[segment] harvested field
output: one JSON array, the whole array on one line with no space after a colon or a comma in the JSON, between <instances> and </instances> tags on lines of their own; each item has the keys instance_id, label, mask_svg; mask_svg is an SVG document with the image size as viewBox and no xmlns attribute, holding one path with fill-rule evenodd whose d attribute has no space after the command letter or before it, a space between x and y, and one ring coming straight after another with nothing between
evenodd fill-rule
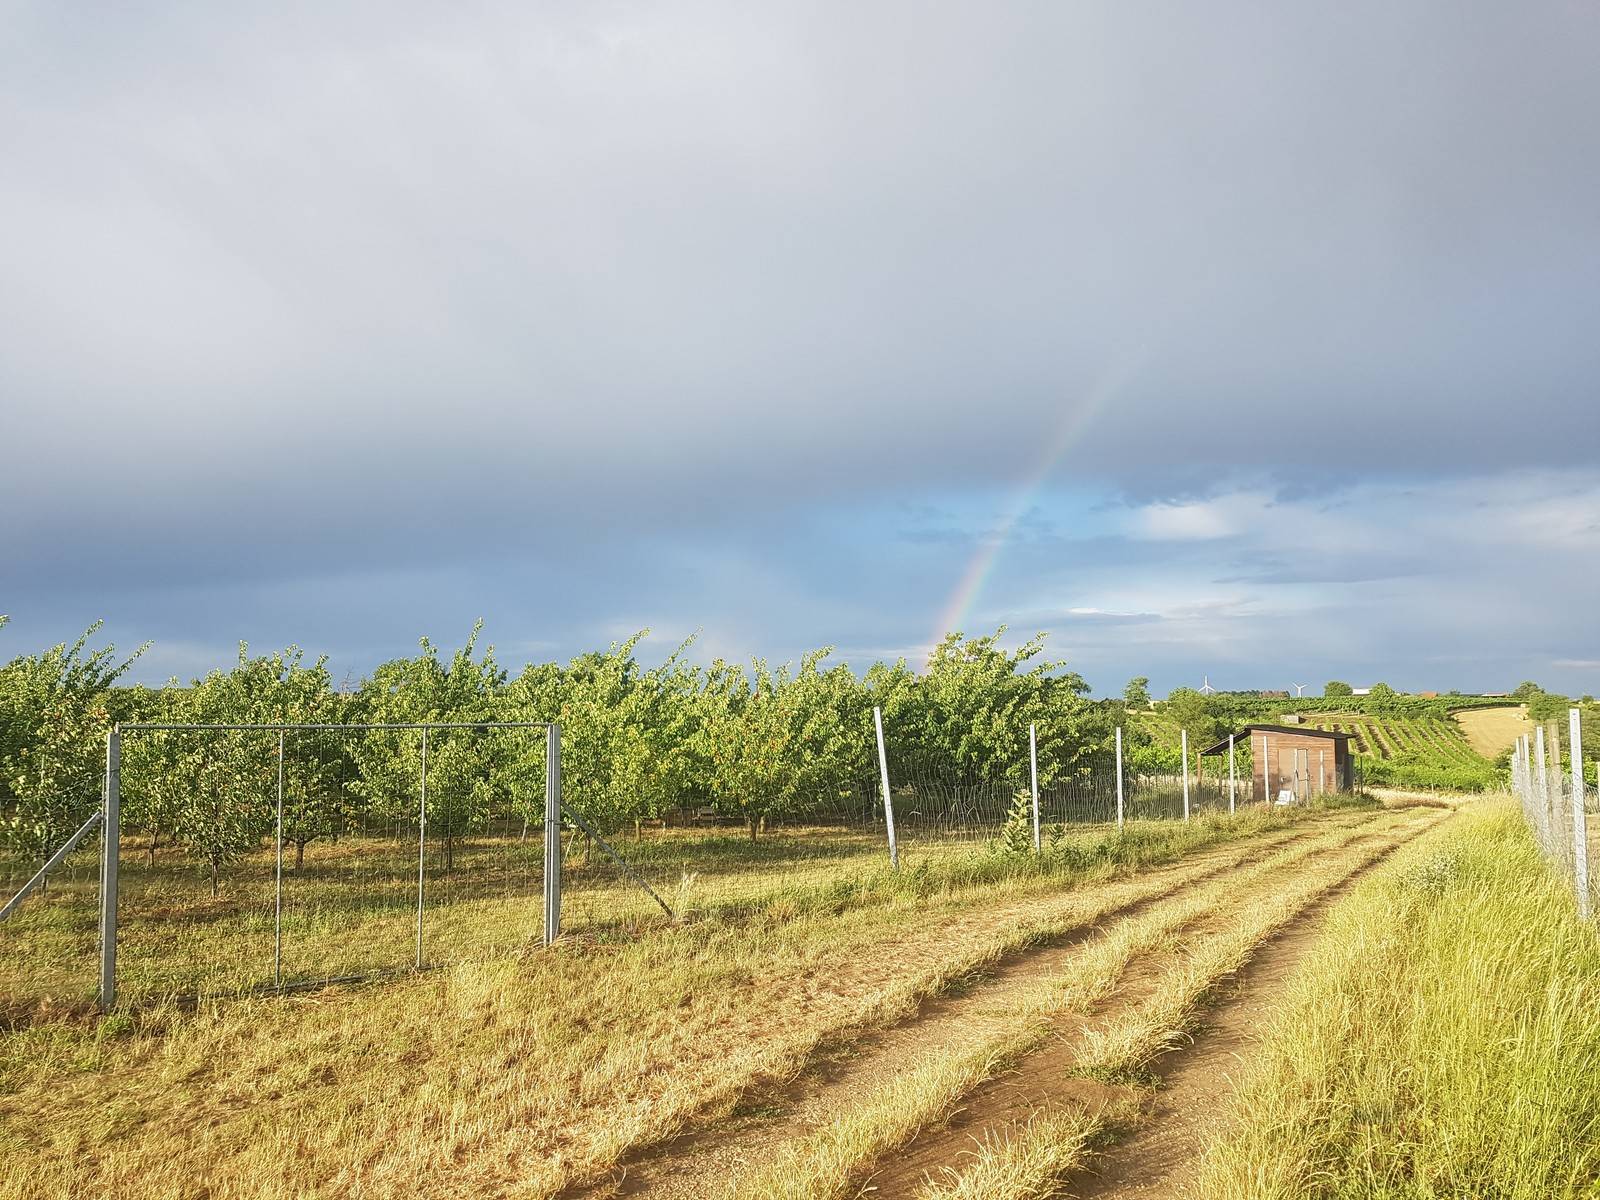
<instances>
[{"instance_id":1,"label":"harvested field","mask_svg":"<svg viewBox=\"0 0 1600 1200\"><path fill-rule=\"evenodd\" d=\"M1518 737L1531 732L1533 727L1526 714L1525 707L1515 706L1474 708L1462 710L1453 714L1456 722L1460 725L1473 749L1482 756L1492 759L1511 748Z\"/></svg>"}]
</instances>

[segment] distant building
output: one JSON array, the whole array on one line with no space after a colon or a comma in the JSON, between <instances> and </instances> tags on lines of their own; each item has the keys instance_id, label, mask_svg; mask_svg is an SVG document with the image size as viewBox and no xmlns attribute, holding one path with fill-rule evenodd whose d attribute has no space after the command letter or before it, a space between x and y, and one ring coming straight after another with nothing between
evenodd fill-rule
<instances>
[{"instance_id":1,"label":"distant building","mask_svg":"<svg viewBox=\"0 0 1600 1200\"><path fill-rule=\"evenodd\" d=\"M1252 793L1259 802L1293 801L1304 802L1319 794L1351 791L1354 783L1349 745L1353 734L1321 730L1306 726L1248 724L1232 736L1236 742L1249 744L1253 765ZM1225 738L1201 752L1203 756L1226 757L1230 740Z\"/></svg>"},{"instance_id":2,"label":"distant building","mask_svg":"<svg viewBox=\"0 0 1600 1200\"><path fill-rule=\"evenodd\" d=\"M1436 698L1441 694L1437 691L1429 690L1416 693L1417 696L1421 698Z\"/></svg>"},{"instance_id":3,"label":"distant building","mask_svg":"<svg viewBox=\"0 0 1600 1200\"><path fill-rule=\"evenodd\" d=\"M1371 687L1358 687L1352 689L1352 696L1367 696L1371 694Z\"/></svg>"}]
</instances>

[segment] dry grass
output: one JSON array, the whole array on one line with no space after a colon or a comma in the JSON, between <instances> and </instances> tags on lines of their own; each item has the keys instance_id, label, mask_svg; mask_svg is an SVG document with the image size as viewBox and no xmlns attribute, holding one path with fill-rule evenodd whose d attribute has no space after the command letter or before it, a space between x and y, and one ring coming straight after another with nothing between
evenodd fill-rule
<instances>
[{"instance_id":1,"label":"dry grass","mask_svg":"<svg viewBox=\"0 0 1600 1200\"><path fill-rule=\"evenodd\" d=\"M1183 927L1240 902L1254 887L1272 889L1267 897L1239 907L1236 924L1226 933L1202 940L1200 952L1180 963L1151 1004L1137 1007L1091 1044L1080 1071L1095 1077L1130 1075L1162 1050L1189 1021L1206 992L1247 958L1250 950L1312 900L1386 851L1386 843L1339 851L1347 835L1334 834L1314 844L1290 847L1250 870L1205 885L1119 924L1086 947L1062 976L1045 982L1014 999L1003 1027L977 1041L960 1057L927 1063L863 1098L860 1104L797 1141L769 1167L740 1182L737 1194L766 1200L836 1200L854 1193L859 1179L875 1161L945 1115L961 1097L1000 1068L1039 1047L1053 1032L1053 1017L1062 1012L1086 1012L1113 993L1128 964L1141 953L1166 947ZM1302 867L1288 887L1279 891L1282 872L1291 865ZM1413 818L1377 817L1377 827L1390 829ZM1327 860L1301 866L1318 853L1333 850ZM1099 1126L1088 1124L1085 1137Z\"/></svg>"},{"instance_id":2,"label":"dry grass","mask_svg":"<svg viewBox=\"0 0 1600 1200\"><path fill-rule=\"evenodd\" d=\"M115 1014L97 1028L46 1020L0 1040L0 1195L24 1197L548 1195L575 1178L593 1178L629 1148L670 1136L696 1117L727 1110L753 1082L791 1073L821 1039L899 1016L925 995L1001 954L1202 873L1200 863L1151 878L1120 878L1134 864L1166 861L1236 839L1289 830L1280 820L1244 817L1140 830L1048 860L1007 862L981 851L916 871L775 893L765 907L731 918L647 927L634 936L473 963L372 987ZM1317 832L1361 819L1342 815L1309 824Z\"/></svg>"},{"instance_id":3,"label":"dry grass","mask_svg":"<svg viewBox=\"0 0 1600 1200\"><path fill-rule=\"evenodd\" d=\"M960 1171L951 1170L944 1180L930 1182L918 1192L918 1200L1041 1200L1064 1195L1059 1182L1072 1171L1085 1166L1093 1145L1111 1128L1133 1121L1138 1109L1131 1105L1092 1111L1076 1106L1055 1106L1042 1109L1020 1128L989 1134L977 1150L973 1163Z\"/></svg>"},{"instance_id":4,"label":"dry grass","mask_svg":"<svg viewBox=\"0 0 1600 1200\"><path fill-rule=\"evenodd\" d=\"M1524 708L1519 706L1471 708L1458 711L1452 715L1464 732L1471 747L1479 754L1491 760L1512 747L1518 737L1532 732L1533 728Z\"/></svg>"},{"instance_id":5,"label":"dry grass","mask_svg":"<svg viewBox=\"0 0 1600 1200\"><path fill-rule=\"evenodd\" d=\"M1600 945L1592 928L1577 921L1571 894L1542 864L1512 802L1500 800L1465 809L1451 827L1404 852L1335 908L1323 939L1298 971L1285 1004L1236 1100L1240 1123L1207 1153L1200 1181L1205 1200L1329 1200L1356 1196L1565 1198L1595 1195L1600 1185Z\"/></svg>"}]
</instances>

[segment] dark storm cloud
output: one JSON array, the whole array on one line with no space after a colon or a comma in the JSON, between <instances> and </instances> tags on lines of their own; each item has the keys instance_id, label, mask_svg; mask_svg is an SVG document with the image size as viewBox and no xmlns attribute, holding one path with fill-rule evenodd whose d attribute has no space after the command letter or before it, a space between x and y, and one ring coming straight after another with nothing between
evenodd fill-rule
<instances>
[{"instance_id":1,"label":"dark storm cloud","mask_svg":"<svg viewBox=\"0 0 1600 1200\"><path fill-rule=\"evenodd\" d=\"M973 507L1030 472L1065 427L1056 477L1136 504L1261 486L1284 498L1327 495L1370 478L1430 480L1582 464L1600 439L1592 313L1600 290L1600 76L1592 69L1600 11L1583 5L509 5L148 5L106 11L12 4L0 43L0 549L11 610L164 614L216 643L230 621L265 632L312 627L343 646L390 642L388 628L499 610L530 644L668 610L683 625L724 621L730 648L844 628L858 645L914 645L961 564L934 552L960 549ZM1026 528L1012 535L1069 558L1093 532ZM904 504L959 514L941 534L937 515L907 523Z\"/></svg>"}]
</instances>

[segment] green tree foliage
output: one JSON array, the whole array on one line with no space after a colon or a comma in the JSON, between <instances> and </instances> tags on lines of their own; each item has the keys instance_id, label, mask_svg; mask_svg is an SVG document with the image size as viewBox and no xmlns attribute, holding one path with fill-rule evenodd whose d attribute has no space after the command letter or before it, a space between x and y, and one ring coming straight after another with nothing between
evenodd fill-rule
<instances>
[{"instance_id":1,"label":"green tree foliage","mask_svg":"<svg viewBox=\"0 0 1600 1200\"><path fill-rule=\"evenodd\" d=\"M1124 700L1130 708L1146 709L1152 704L1149 688L1150 681L1148 677L1139 676L1130 680L1124 690Z\"/></svg>"},{"instance_id":2,"label":"green tree foliage","mask_svg":"<svg viewBox=\"0 0 1600 1200\"><path fill-rule=\"evenodd\" d=\"M423 754L427 754L426 824L430 835L443 841L445 870L453 869L456 843L471 830L485 826L491 813L502 810L527 819L535 802L532 780L536 755L527 738L512 738L476 730L433 730L424 735L416 730L374 730L357 743L354 752L360 770L358 783L372 814L393 822L415 821L422 802ZM461 647L444 660L430 639L421 638L419 656L382 663L362 685L357 703L363 721L375 724L468 723L493 721L501 717L500 693L507 679L489 646L480 658L474 658L481 620Z\"/></svg>"},{"instance_id":3,"label":"green tree foliage","mask_svg":"<svg viewBox=\"0 0 1600 1200\"><path fill-rule=\"evenodd\" d=\"M269 839L275 830L279 740L275 731L220 729L193 731L143 731L127 737L124 744L123 789L128 827L145 831L152 860L163 837L190 850L206 872L214 895L219 894L225 869ZM285 724L328 720L336 714L325 659L306 666L303 651L295 647L252 658L242 642L234 668L215 671L185 687L174 681L158 693L142 695L140 705L158 723L209 725ZM302 854L305 842L337 832L341 818L317 780L321 768L310 757L292 764L285 754L285 838L296 842Z\"/></svg>"},{"instance_id":4,"label":"green tree foliage","mask_svg":"<svg viewBox=\"0 0 1600 1200\"><path fill-rule=\"evenodd\" d=\"M1325 684L1323 695L1330 698L1337 697L1349 697L1353 695L1354 690L1351 684L1343 681L1333 680Z\"/></svg>"},{"instance_id":5,"label":"green tree foliage","mask_svg":"<svg viewBox=\"0 0 1600 1200\"><path fill-rule=\"evenodd\" d=\"M73 643L61 643L40 654L19 656L0 667L0 841L32 859L46 857L93 813L100 801L104 776L105 736L110 723L110 688L146 648L118 663L113 645L89 651L88 642L101 627L98 621Z\"/></svg>"}]
</instances>

